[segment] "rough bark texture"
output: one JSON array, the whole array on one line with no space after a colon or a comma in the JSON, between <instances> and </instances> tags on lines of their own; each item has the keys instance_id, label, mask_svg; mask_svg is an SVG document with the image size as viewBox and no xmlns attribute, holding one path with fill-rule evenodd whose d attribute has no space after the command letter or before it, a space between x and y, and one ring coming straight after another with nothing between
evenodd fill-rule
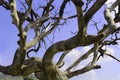
<instances>
[{"instance_id":1,"label":"rough bark texture","mask_svg":"<svg viewBox=\"0 0 120 80\"><path fill-rule=\"evenodd\" d=\"M34 0L19 1L20 2L16 3L16 0L9 0L9 2L3 1L5 0L0 0L0 6L1 6L7 10L11 10L12 23L15 25L19 32L18 37L19 37L19 41L17 42L19 46L16 50L14 56L13 62L12 64L8 66L4 66L0 65L0 72L11 75L16 76L25 76L35 72L35 76L40 80L68 80L74 76L82 74L91 70L100 68L100 65L97 65L97 61L98 61L100 56L99 56L98 52L105 55L108 54L101 48L105 45L108 45L115 44L115 42L120 39L117 36L113 41L109 41L106 43L105 39L110 35L115 33L116 34L120 29L116 27L116 23L112 17L111 17L110 13L118 4L115 2L110 8L106 8L104 11L104 17L107 22L99 32L98 30L98 34L92 35L87 34L88 24L96 12L104 5L107 0L95 0L95 2L92 0L87 0L87 2L80 0L62 0L58 10L54 10L57 5L54 5L55 0L50 0L43 6L38 6L38 7L43 9L39 11L41 14L35 12L32 7ZM54 31L57 27L58 26L63 25L65 24L61 22L64 22L70 19L74 19L75 18L77 19L78 27L77 34L66 40L60 41L53 44L48 48L44 54L43 58L33 57L29 57L29 53L33 51L34 52L38 52L39 48L41 48L41 43L44 42L44 37L48 36L50 33L54 33ZM77 47L92 45L90 44L94 44L93 48L92 48L78 59L70 66L64 71L59 70L64 64L63 60L67 53L71 50ZM93 58L91 62L83 68L78 70L72 71L72 69L85 59L86 59L92 54L93 54ZM66 7L68 2L72 3L72 7L75 7L76 11L75 13L76 15L65 17L64 16ZM28 35L27 34L30 29L34 29L35 35L33 40L29 42L27 42ZM53 57L59 52L64 52L57 64L56 65L53 61ZM17 10L17 4L21 4L25 9L25 12L20 12L22 11ZM120 61L113 56L111 55L107 55L118 61ZM88 10L87 6L92 3L93 4ZM83 10L83 9L83 5L85 5L87 9ZM24 26L24 22L26 22L26 20L28 24ZM38 47L33 49L34 45L35 47L37 45ZM54 15L51 14L55 11ZM26 56L28 56L28 59L26 59Z\"/></svg>"}]
</instances>

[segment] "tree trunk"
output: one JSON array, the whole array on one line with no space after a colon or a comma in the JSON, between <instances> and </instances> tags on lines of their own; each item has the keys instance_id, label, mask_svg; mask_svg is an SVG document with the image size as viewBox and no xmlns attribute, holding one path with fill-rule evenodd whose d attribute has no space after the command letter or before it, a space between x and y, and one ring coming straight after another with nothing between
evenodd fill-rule
<instances>
[{"instance_id":1,"label":"tree trunk","mask_svg":"<svg viewBox=\"0 0 120 80\"><path fill-rule=\"evenodd\" d=\"M37 72L35 72L35 76L40 80L69 80L65 73L60 70L59 69L56 65L52 65L52 66L47 67L49 66L44 67L43 71Z\"/></svg>"}]
</instances>

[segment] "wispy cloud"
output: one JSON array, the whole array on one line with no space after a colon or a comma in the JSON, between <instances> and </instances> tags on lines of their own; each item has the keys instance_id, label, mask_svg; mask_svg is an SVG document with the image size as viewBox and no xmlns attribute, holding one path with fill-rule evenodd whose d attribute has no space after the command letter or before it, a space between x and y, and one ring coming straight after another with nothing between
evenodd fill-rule
<instances>
[{"instance_id":1,"label":"wispy cloud","mask_svg":"<svg viewBox=\"0 0 120 80\"><path fill-rule=\"evenodd\" d=\"M106 0L108 1L104 4L108 5L106 6L109 7L117 0Z\"/></svg>"},{"instance_id":2,"label":"wispy cloud","mask_svg":"<svg viewBox=\"0 0 120 80\"><path fill-rule=\"evenodd\" d=\"M78 50L74 49L70 51L66 56L64 60L65 64L63 68L61 69L64 70L68 67L77 59L78 59L80 54Z\"/></svg>"},{"instance_id":3,"label":"wispy cloud","mask_svg":"<svg viewBox=\"0 0 120 80\"><path fill-rule=\"evenodd\" d=\"M76 59L80 57L78 56L80 56L88 51L91 47L87 46L88 47L85 47L79 51L74 49L72 52L71 50L71 52L70 55L69 53L67 58L66 56L66 60L65 60L67 65L65 66L69 66L69 63L71 63ZM96 72L93 70L92 70L88 72L78 76L76 76L70 80L99 80L97 77ZM100 59L99 63L103 64L104 63L113 61L113 59L107 56L103 56L105 57L102 59ZM79 64L75 69L79 69L80 68L86 64L90 61L90 58L88 59L84 61L83 60L83 64ZM105 48L107 49L107 53L112 54L110 55L114 55L114 50L112 48L106 47ZM113 3L117 0L108 0L106 3L107 7L110 7L112 4ZM114 17L114 13L112 11L111 15ZM120 76L119 75L117 80L120 80ZM68 59L70 61L67 62ZM75 54L71 54L72 53L73 53Z\"/></svg>"},{"instance_id":4,"label":"wispy cloud","mask_svg":"<svg viewBox=\"0 0 120 80\"><path fill-rule=\"evenodd\" d=\"M82 48L80 51L76 49L73 49L70 53L66 54L68 55L66 56L64 62L65 60L65 64L63 69L67 68L69 66L77 59L82 55L88 51L88 50L92 48L89 46ZM97 77L96 72L93 70L92 70L88 72L78 76L76 76L70 80L81 80L79 79L86 80L98 80ZM87 58L89 59L85 60L80 64L76 67L73 69L75 70L79 69L83 67L91 61L89 60L93 60L91 58ZM103 64L102 63L113 61L111 60L114 60L109 57L105 56L105 58L100 60L99 63ZM106 47L104 48L106 48L108 53L114 55L114 50L112 48Z\"/></svg>"},{"instance_id":5,"label":"wispy cloud","mask_svg":"<svg viewBox=\"0 0 120 80\"><path fill-rule=\"evenodd\" d=\"M81 77L81 80L98 80L97 77L97 76L94 70L92 70L88 72L79 76L80 79ZM79 78L78 80L80 80Z\"/></svg>"},{"instance_id":6,"label":"wispy cloud","mask_svg":"<svg viewBox=\"0 0 120 80\"><path fill-rule=\"evenodd\" d=\"M87 47L82 48L80 51L76 49L73 49L70 53L66 54L68 55L66 56L64 61L65 61L64 69L71 65L71 63L72 63L82 55L88 51L91 47L87 46ZM98 80L96 74L94 70L92 70L84 74L77 76L74 77L70 80L81 80L79 79L84 80ZM87 64L89 60L86 60L82 63L84 64L79 64L76 68L75 66L75 70L78 69L79 69L84 66L85 66L86 62Z\"/></svg>"},{"instance_id":7,"label":"wispy cloud","mask_svg":"<svg viewBox=\"0 0 120 80\"><path fill-rule=\"evenodd\" d=\"M120 75L118 75L116 80L120 80Z\"/></svg>"},{"instance_id":8,"label":"wispy cloud","mask_svg":"<svg viewBox=\"0 0 120 80\"><path fill-rule=\"evenodd\" d=\"M65 63L64 68L64 69L71 65L72 63L76 61L79 57L87 52L90 48L89 46L82 48L80 51L76 49L71 50L66 56L64 60ZM83 67L83 63L80 67L79 65L79 69L82 65ZM88 62L89 61L85 61L84 63Z\"/></svg>"}]
</instances>

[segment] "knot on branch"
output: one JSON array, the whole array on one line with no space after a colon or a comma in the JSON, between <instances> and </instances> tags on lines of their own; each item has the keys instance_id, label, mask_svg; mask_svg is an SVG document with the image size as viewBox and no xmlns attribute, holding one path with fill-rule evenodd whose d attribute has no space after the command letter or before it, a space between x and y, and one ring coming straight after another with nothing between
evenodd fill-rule
<instances>
[{"instance_id":1,"label":"knot on branch","mask_svg":"<svg viewBox=\"0 0 120 80\"><path fill-rule=\"evenodd\" d=\"M117 23L118 22L120 22L120 14L116 14L118 15L115 15L114 21Z\"/></svg>"},{"instance_id":2,"label":"knot on branch","mask_svg":"<svg viewBox=\"0 0 120 80\"><path fill-rule=\"evenodd\" d=\"M101 66L99 65L97 65L93 68L96 69L101 69Z\"/></svg>"}]
</instances>

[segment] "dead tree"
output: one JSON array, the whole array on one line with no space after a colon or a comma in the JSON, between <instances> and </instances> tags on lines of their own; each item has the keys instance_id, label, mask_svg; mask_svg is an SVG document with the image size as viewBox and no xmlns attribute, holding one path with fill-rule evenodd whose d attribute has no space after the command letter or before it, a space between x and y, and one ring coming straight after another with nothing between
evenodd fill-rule
<instances>
[{"instance_id":1,"label":"dead tree","mask_svg":"<svg viewBox=\"0 0 120 80\"><path fill-rule=\"evenodd\" d=\"M97 64L97 62L101 56L106 55L107 55L118 61L120 61L118 59L111 55L106 53L106 52L107 51L102 48L104 45L115 45L119 39L117 35L120 29L116 25L116 21L112 18L110 14L114 9L115 7L119 5L120 1L120 0L117 0L111 7L107 8L105 8L104 13L100 13L105 15L103 16L107 22L108 23L104 25L101 30L97 32L99 34L91 35L87 33L87 32L89 25L88 25L90 21L96 12L104 5L107 0L97 0L95 1L91 0L87 0L87 7L90 3L94 3L93 4L87 11L87 9L83 10L83 6L86 3L82 0L62 0L58 9L55 8L57 5L54 4L55 0L45 0L44 4L41 3L43 2L39 2L40 4L35 10L33 7L34 0L29 0L23 1L25 0L20 0L16 4L16 0L8 0L10 1L1 0L0 2L0 6L1 6L5 9L11 11L12 23L13 24L15 25L19 32L18 36L19 38L18 42L17 42L19 47L17 48L15 52L14 57L12 64L8 66L4 66L0 65L0 72L11 75L16 76L25 76L35 72L35 76L40 80L68 80L74 76L82 74L91 70L100 68L100 65ZM53 43L45 52L43 58L39 58L33 57L26 58L27 55L31 54L31 52L38 52L41 47L43 47L42 44L47 43L44 41L46 41L45 37L49 36L49 34L54 33L54 32L58 26L64 25L66 21L72 19L77 19L77 23L78 29L75 35L70 37L69 39ZM89 51L84 54L78 59L70 66L64 71L61 71L60 68L65 64L63 60L67 53L71 50L77 47L86 46L91 45L91 44L95 45ZM89 57L92 53L93 57L93 58L90 63L82 68L73 71L72 69L76 66L81 62ZM68 7L68 3L72 5L70 8L74 6L76 10L75 14L65 17L65 9L67 5ZM33 29L34 31L34 37L32 41L28 42L27 43L28 34L27 34L29 30L30 30ZM53 58L58 52L64 52L57 63L57 64L53 62ZM106 38L112 34L114 34L115 38L115 39L110 40L106 41ZM22 9L25 9L22 11L18 10L16 6L18 5L23 5ZM23 25L26 21L27 25ZM101 55L97 54L101 52ZM34 11L37 10L39 11Z\"/></svg>"}]
</instances>

